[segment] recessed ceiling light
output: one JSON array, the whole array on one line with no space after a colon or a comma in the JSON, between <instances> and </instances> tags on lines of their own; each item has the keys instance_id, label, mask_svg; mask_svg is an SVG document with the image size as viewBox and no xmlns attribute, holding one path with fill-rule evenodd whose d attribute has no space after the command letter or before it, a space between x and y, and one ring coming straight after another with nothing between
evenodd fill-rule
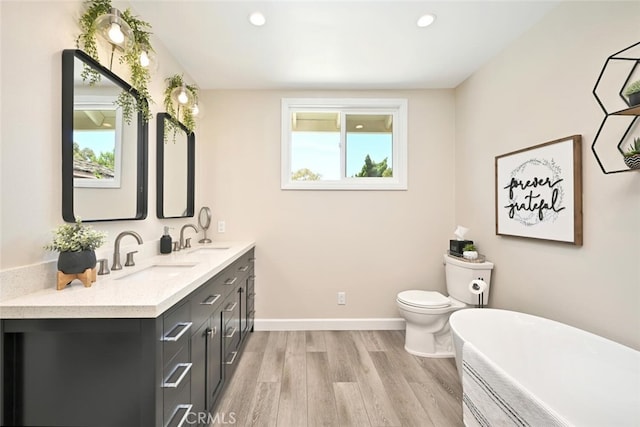
<instances>
[{"instance_id":1,"label":"recessed ceiling light","mask_svg":"<svg viewBox=\"0 0 640 427\"><path fill-rule=\"evenodd\" d=\"M266 19L264 15L260 12L257 11L252 13L249 17L249 22L255 26L262 26L266 23Z\"/></svg>"},{"instance_id":2,"label":"recessed ceiling light","mask_svg":"<svg viewBox=\"0 0 640 427\"><path fill-rule=\"evenodd\" d=\"M426 14L422 16L417 20L417 26L422 28L430 26L435 21L436 17L434 14Z\"/></svg>"}]
</instances>

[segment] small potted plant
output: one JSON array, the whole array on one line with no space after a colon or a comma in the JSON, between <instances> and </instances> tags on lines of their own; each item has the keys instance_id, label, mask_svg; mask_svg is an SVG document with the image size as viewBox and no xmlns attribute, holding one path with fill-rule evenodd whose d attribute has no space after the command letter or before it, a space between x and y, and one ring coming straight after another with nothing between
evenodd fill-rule
<instances>
[{"instance_id":1,"label":"small potted plant","mask_svg":"<svg viewBox=\"0 0 640 427\"><path fill-rule=\"evenodd\" d=\"M478 253L476 249L476 246L472 244L468 244L463 247L463 256L465 259L474 260L478 258Z\"/></svg>"},{"instance_id":2,"label":"small potted plant","mask_svg":"<svg viewBox=\"0 0 640 427\"><path fill-rule=\"evenodd\" d=\"M640 137L636 137L630 145L629 150L623 153L625 164L631 169L640 169Z\"/></svg>"},{"instance_id":3,"label":"small potted plant","mask_svg":"<svg viewBox=\"0 0 640 427\"><path fill-rule=\"evenodd\" d=\"M637 80L625 88L623 94L628 97L630 106L632 107L640 104L640 80Z\"/></svg>"},{"instance_id":4,"label":"small potted plant","mask_svg":"<svg viewBox=\"0 0 640 427\"><path fill-rule=\"evenodd\" d=\"M95 230L89 226L83 225L79 217L74 224L65 224L58 227L54 230L54 238L52 242L44 247L45 249L60 252L57 265L58 270L66 274L76 274L83 273L88 269L94 269L96 265L96 259L95 250L103 244L106 237L106 233Z\"/></svg>"}]
</instances>

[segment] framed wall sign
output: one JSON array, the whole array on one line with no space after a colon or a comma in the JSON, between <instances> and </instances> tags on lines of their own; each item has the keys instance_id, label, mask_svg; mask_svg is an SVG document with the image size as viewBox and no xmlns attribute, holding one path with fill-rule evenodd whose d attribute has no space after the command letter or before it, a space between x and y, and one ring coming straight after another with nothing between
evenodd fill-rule
<instances>
[{"instance_id":1,"label":"framed wall sign","mask_svg":"<svg viewBox=\"0 0 640 427\"><path fill-rule=\"evenodd\" d=\"M581 135L574 135L548 142L495 157L495 192L496 234L525 237L569 243L582 246L582 188Z\"/></svg>"}]
</instances>

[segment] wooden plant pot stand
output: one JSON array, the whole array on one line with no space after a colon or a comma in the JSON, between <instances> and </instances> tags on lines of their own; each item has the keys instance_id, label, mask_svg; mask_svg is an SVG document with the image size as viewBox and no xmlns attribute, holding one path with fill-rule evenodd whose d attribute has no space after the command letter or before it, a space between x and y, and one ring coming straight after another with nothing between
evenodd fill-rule
<instances>
[{"instance_id":1,"label":"wooden plant pot stand","mask_svg":"<svg viewBox=\"0 0 640 427\"><path fill-rule=\"evenodd\" d=\"M96 268L89 268L84 271L85 272L73 274L68 274L58 270L57 275L57 290L61 290L65 288L69 283L75 279L79 280L83 283L84 287L91 287L91 284L96 281L97 275Z\"/></svg>"}]
</instances>

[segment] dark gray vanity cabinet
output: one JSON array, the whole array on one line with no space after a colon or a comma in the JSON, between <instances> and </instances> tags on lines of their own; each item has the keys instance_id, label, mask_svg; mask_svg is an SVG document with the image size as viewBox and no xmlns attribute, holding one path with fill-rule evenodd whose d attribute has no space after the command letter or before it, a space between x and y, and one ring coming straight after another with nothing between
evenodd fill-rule
<instances>
[{"instance_id":1,"label":"dark gray vanity cabinet","mask_svg":"<svg viewBox=\"0 0 640 427\"><path fill-rule=\"evenodd\" d=\"M12 426L171 427L196 425L207 413L214 414L219 397L230 380L253 322L249 323L249 289L253 290L253 249L156 318L104 319L4 319L0 325L0 362L2 383L0 389L1 418L0 425Z\"/></svg>"},{"instance_id":2,"label":"dark gray vanity cabinet","mask_svg":"<svg viewBox=\"0 0 640 427\"><path fill-rule=\"evenodd\" d=\"M29 319L3 320L2 353L3 388L2 393L3 418L0 424L8 426L84 426L101 427L124 426L164 426L164 390L161 386L163 379L163 316L153 319Z\"/></svg>"}]
</instances>

